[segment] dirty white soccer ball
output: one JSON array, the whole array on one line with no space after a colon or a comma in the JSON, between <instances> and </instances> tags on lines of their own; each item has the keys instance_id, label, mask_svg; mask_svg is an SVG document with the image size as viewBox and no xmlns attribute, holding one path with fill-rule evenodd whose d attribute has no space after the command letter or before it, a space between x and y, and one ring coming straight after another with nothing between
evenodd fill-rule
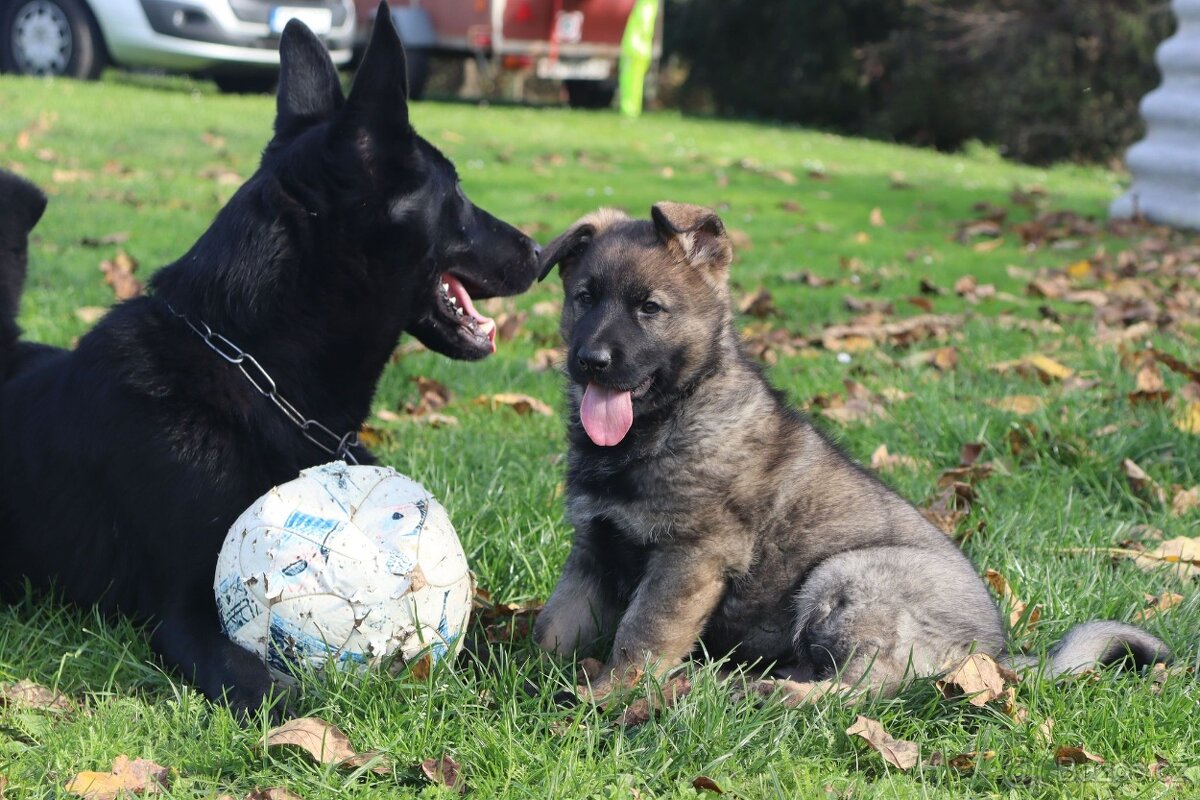
<instances>
[{"instance_id":1,"label":"dirty white soccer ball","mask_svg":"<svg viewBox=\"0 0 1200 800\"><path fill-rule=\"evenodd\" d=\"M231 527L217 561L215 588L220 624L228 637L259 656L278 673L289 674L289 667L303 662L320 669L330 663L342 668L361 669L398 656L406 662L428 655L435 661L458 654L471 607L473 586L465 555L445 509L418 483L388 468L336 462L302 471L300 478L274 488L250 506Z\"/></svg>"}]
</instances>

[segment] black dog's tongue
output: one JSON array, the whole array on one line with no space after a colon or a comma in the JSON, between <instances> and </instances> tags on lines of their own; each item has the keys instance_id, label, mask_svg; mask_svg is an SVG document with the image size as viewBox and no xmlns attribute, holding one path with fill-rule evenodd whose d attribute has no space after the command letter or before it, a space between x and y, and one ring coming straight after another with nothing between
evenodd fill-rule
<instances>
[{"instance_id":1,"label":"black dog's tongue","mask_svg":"<svg viewBox=\"0 0 1200 800\"><path fill-rule=\"evenodd\" d=\"M633 420L632 397L630 391L617 391L590 382L585 390L580 409L580 417L584 428L590 439L598 446L612 446L621 442L632 426Z\"/></svg>"}]
</instances>

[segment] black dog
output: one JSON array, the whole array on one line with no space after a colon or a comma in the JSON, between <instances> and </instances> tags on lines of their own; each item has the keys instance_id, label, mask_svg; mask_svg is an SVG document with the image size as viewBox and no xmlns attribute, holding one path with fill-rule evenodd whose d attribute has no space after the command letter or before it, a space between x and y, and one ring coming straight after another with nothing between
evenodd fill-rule
<instances>
[{"instance_id":1,"label":"black dog","mask_svg":"<svg viewBox=\"0 0 1200 800\"><path fill-rule=\"evenodd\" d=\"M15 175L0 171L0 380L7 373L9 363L15 359L20 331L15 320L26 273L28 235L40 219L46 207L46 198L38 188L31 183Z\"/></svg>"},{"instance_id":2,"label":"black dog","mask_svg":"<svg viewBox=\"0 0 1200 800\"><path fill-rule=\"evenodd\" d=\"M0 389L0 552L5 553L0 588L12 596L26 577L40 587L54 582L70 601L157 622L152 646L211 699L224 697L235 710L255 710L274 690L266 666L227 639L219 629L212 584L216 555L230 524L258 495L337 454L370 460L353 439L367 415L378 379L402 332L410 332L431 349L456 359L479 359L492 352L493 321L476 314L470 298L514 294L527 289L537 272L537 246L528 237L474 206L462 195L452 163L412 130L408 116L404 54L384 4L368 49L347 99L325 49L308 29L293 20L284 31L275 133L256 171L187 254L153 276L150 295L118 305L70 352L42 346L13 369ZM0 323L12 325L12 303L0 307Z\"/></svg>"}]
</instances>

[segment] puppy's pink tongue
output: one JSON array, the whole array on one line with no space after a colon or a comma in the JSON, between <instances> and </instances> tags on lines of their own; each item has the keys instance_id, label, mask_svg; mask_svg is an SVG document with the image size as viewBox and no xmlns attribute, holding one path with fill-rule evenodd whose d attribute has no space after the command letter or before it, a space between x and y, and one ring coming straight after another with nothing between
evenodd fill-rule
<instances>
[{"instance_id":1,"label":"puppy's pink tongue","mask_svg":"<svg viewBox=\"0 0 1200 800\"><path fill-rule=\"evenodd\" d=\"M610 446L618 444L627 434L633 423L632 398L630 391L616 391L589 383L585 390L580 409L581 422L590 439L599 446Z\"/></svg>"}]
</instances>

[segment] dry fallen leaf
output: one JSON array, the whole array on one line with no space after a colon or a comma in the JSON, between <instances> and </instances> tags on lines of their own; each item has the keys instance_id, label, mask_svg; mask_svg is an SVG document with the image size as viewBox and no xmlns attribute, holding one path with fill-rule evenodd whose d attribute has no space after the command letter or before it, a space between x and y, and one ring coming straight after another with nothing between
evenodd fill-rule
<instances>
[{"instance_id":1,"label":"dry fallen leaf","mask_svg":"<svg viewBox=\"0 0 1200 800\"><path fill-rule=\"evenodd\" d=\"M1005 695L1006 683L1016 683L1019 679L1015 673L999 664L989 655L982 653L976 653L968 656L950 670L935 684L945 697L967 696L970 704L980 708L993 700Z\"/></svg>"},{"instance_id":2,"label":"dry fallen leaf","mask_svg":"<svg viewBox=\"0 0 1200 800\"><path fill-rule=\"evenodd\" d=\"M1069 766L1083 764L1090 762L1102 764L1105 763L1105 759L1095 754L1091 753L1082 747L1068 746L1059 746L1055 752L1055 762L1060 766Z\"/></svg>"},{"instance_id":3,"label":"dry fallen leaf","mask_svg":"<svg viewBox=\"0 0 1200 800\"><path fill-rule=\"evenodd\" d=\"M1072 376L1074 371L1051 358L1040 354L1030 354L1016 360L1001 362L992 365L990 369L1003 374L1011 371L1027 377L1037 377L1044 383L1063 380Z\"/></svg>"},{"instance_id":4,"label":"dry fallen leaf","mask_svg":"<svg viewBox=\"0 0 1200 800\"><path fill-rule=\"evenodd\" d=\"M92 800L113 800L133 794L158 794L169 786L169 770L151 761L139 758L131 761L127 756L121 755L114 760L111 772L80 772L65 785L66 792Z\"/></svg>"},{"instance_id":5,"label":"dry fallen leaf","mask_svg":"<svg viewBox=\"0 0 1200 800\"><path fill-rule=\"evenodd\" d=\"M660 712L671 708L692 691L692 685L685 675L677 675L668 679L661 687L661 697L655 686L649 687L647 696L635 700L624 709L617 724L629 727L643 724Z\"/></svg>"},{"instance_id":6,"label":"dry fallen leaf","mask_svg":"<svg viewBox=\"0 0 1200 800\"><path fill-rule=\"evenodd\" d=\"M869 224L875 227L883 227L885 223L884 217L880 208L878 206L871 209L869 216Z\"/></svg>"},{"instance_id":7,"label":"dry fallen leaf","mask_svg":"<svg viewBox=\"0 0 1200 800\"><path fill-rule=\"evenodd\" d=\"M95 306L83 306L75 310L75 317L89 326L94 324L107 313L108 308Z\"/></svg>"},{"instance_id":8,"label":"dry fallen leaf","mask_svg":"<svg viewBox=\"0 0 1200 800\"><path fill-rule=\"evenodd\" d=\"M889 454L887 444L880 444L872 454L870 462L872 469L879 471L885 471L897 468L918 469L921 465L917 460L909 456Z\"/></svg>"},{"instance_id":9,"label":"dry fallen leaf","mask_svg":"<svg viewBox=\"0 0 1200 800\"><path fill-rule=\"evenodd\" d=\"M860 737L881 755L886 762L903 770L911 769L919 760L919 747L915 742L894 739L878 721L859 715L856 720L845 732L848 735Z\"/></svg>"},{"instance_id":10,"label":"dry fallen leaf","mask_svg":"<svg viewBox=\"0 0 1200 800\"><path fill-rule=\"evenodd\" d=\"M1143 623L1157 615L1165 612L1181 603L1184 599L1183 595L1172 592L1163 592L1162 596L1146 595L1146 607L1133 614L1132 621L1136 623Z\"/></svg>"},{"instance_id":11,"label":"dry fallen leaf","mask_svg":"<svg viewBox=\"0 0 1200 800\"><path fill-rule=\"evenodd\" d=\"M698 792L705 791L720 794L724 793L718 784L712 779L706 776L701 775L696 777L692 782L693 788Z\"/></svg>"},{"instance_id":12,"label":"dry fallen leaf","mask_svg":"<svg viewBox=\"0 0 1200 800\"><path fill-rule=\"evenodd\" d=\"M528 360L528 368L534 372L542 372L554 369L558 369L563 362L565 355L561 349L555 348L542 348L535 351L534 355Z\"/></svg>"},{"instance_id":13,"label":"dry fallen leaf","mask_svg":"<svg viewBox=\"0 0 1200 800\"><path fill-rule=\"evenodd\" d=\"M23 680L13 683L0 683L0 706L17 709L38 710L57 712L69 712L77 710L76 704L64 695L28 680Z\"/></svg>"},{"instance_id":14,"label":"dry fallen leaf","mask_svg":"<svg viewBox=\"0 0 1200 800\"><path fill-rule=\"evenodd\" d=\"M505 406L510 408L522 416L534 413L545 416L554 416L553 410L544 402L528 395L512 393L501 393L488 396L484 395L477 397L474 402L478 405L488 406L492 411Z\"/></svg>"},{"instance_id":15,"label":"dry fallen leaf","mask_svg":"<svg viewBox=\"0 0 1200 800\"><path fill-rule=\"evenodd\" d=\"M958 754L948 758L940 751L935 751L926 764L932 767L946 766L963 773L969 773L975 770L977 761L988 761L994 759L997 751L990 750L986 751L974 751Z\"/></svg>"},{"instance_id":16,"label":"dry fallen leaf","mask_svg":"<svg viewBox=\"0 0 1200 800\"><path fill-rule=\"evenodd\" d=\"M1177 488L1171 500L1171 514L1174 516L1182 516L1200 507L1200 486L1196 486L1188 489Z\"/></svg>"},{"instance_id":17,"label":"dry fallen leaf","mask_svg":"<svg viewBox=\"0 0 1200 800\"><path fill-rule=\"evenodd\" d=\"M777 313L772 294L763 287L754 292L746 295L738 302L738 310L742 313L761 319L771 316Z\"/></svg>"},{"instance_id":18,"label":"dry fallen leaf","mask_svg":"<svg viewBox=\"0 0 1200 800\"><path fill-rule=\"evenodd\" d=\"M257 787L247 794L244 800L304 800L300 796L285 788L279 787L274 787L263 789Z\"/></svg>"},{"instance_id":19,"label":"dry fallen leaf","mask_svg":"<svg viewBox=\"0 0 1200 800\"><path fill-rule=\"evenodd\" d=\"M1176 416L1174 420L1175 427L1181 431L1187 433L1200 435L1200 401L1194 401L1185 405Z\"/></svg>"},{"instance_id":20,"label":"dry fallen leaf","mask_svg":"<svg viewBox=\"0 0 1200 800\"><path fill-rule=\"evenodd\" d=\"M1135 493L1151 497L1161 503L1166 503L1167 499L1165 490L1160 486L1138 465L1130 459L1126 458L1122 462L1122 470L1131 487Z\"/></svg>"},{"instance_id":21,"label":"dry fallen leaf","mask_svg":"<svg viewBox=\"0 0 1200 800\"><path fill-rule=\"evenodd\" d=\"M111 260L102 261L99 268L104 275L105 283L112 287L116 300L126 300L139 296L142 292L142 284L133 276L138 267L136 260L123 250L119 250Z\"/></svg>"},{"instance_id":22,"label":"dry fallen leaf","mask_svg":"<svg viewBox=\"0 0 1200 800\"><path fill-rule=\"evenodd\" d=\"M1001 599L1002 606L1010 608L1009 621L1010 628L1015 628L1026 615L1028 605L1017 596L1010 586L1004 575L994 569L987 569L985 573L985 579ZM1025 626L1026 630L1031 630L1040 618L1040 607L1036 606L1028 614Z\"/></svg>"},{"instance_id":23,"label":"dry fallen leaf","mask_svg":"<svg viewBox=\"0 0 1200 800\"><path fill-rule=\"evenodd\" d=\"M1045 404L1044 399L1038 396L1028 395L1015 395L993 400L987 400L988 405L998 409L1022 415L1032 414L1041 409Z\"/></svg>"},{"instance_id":24,"label":"dry fallen leaf","mask_svg":"<svg viewBox=\"0 0 1200 800\"><path fill-rule=\"evenodd\" d=\"M319 718L307 717L294 719L268 731L262 743L263 747L290 745L300 747L320 763L352 768L363 767L371 764L369 769L377 774L391 774L391 766L386 758L376 753L358 754L351 745L349 739L339 728Z\"/></svg>"},{"instance_id":25,"label":"dry fallen leaf","mask_svg":"<svg viewBox=\"0 0 1200 800\"><path fill-rule=\"evenodd\" d=\"M1194 578L1200 575L1200 537L1190 538L1181 536L1161 542L1156 548L1135 554L1134 563L1144 570L1155 572L1163 570L1164 565L1172 565L1166 571L1182 579Z\"/></svg>"},{"instance_id":26,"label":"dry fallen leaf","mask_svg":"<svg viewBox=\"0 0 1200 800\"><path fill-rule=\"evenodd\" d=\"M511 313L505 312L498 315L495 320L496 324L496 336L500 342L509 342L515 339L529 317L528 312L521 311Z\"/></svg>"},{"instance_id":27,"label":"dry fallen leaf","mask_svg":"<svg viewBox=\"0 0 1200 800\"><path fill-rule=\"evenodd\" d=\"M443 755L437 759L426 759L420 766L422 773L432 782L462 794L466 794L467 786L462 774L462 766L449 755Z\"/></svg>"}]
</instances>

